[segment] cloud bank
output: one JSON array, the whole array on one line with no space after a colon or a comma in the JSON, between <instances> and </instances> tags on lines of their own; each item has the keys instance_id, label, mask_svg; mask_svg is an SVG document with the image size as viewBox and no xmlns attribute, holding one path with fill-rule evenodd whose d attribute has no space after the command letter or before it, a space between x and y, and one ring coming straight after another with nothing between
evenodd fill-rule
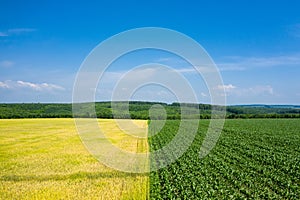
<instances>
[{"instance_id":1,"label":"cloud bank","mask_svg":"<svg viewBox=\"0 0 300 200\"><path fill-rule=\"evenodd\" d=\"M55 84L47 83L35 83L23 81L20 80L16 81L7 80L5 81L0 81L0 88L7 89L30 89L36 91L52 91L59 90L61 91L66 89L64 87Z\"/></svg>"}]
</instances>

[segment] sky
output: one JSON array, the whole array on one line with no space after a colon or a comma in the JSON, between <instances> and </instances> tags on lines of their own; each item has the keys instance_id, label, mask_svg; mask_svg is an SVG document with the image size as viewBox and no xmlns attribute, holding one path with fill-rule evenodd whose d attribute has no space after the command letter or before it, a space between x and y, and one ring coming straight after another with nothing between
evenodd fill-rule
<instances>
[{"instance_id":1,"label":"sky","mask_svg":"<svg viewBox=\"0 0 300 200\"><path fill-rule=\"evenodd\" d=\"M81 65L92 50L100 43L118 33L135 28L150 27L160 27L174 30L184 34L198 42L206 51L216 64L219 70L224 84L214 86L211 90L225 90L227 104L300 104L300 86L299 82L300 68L300 1L214 1L101 1L28 1L0 0L0 102L4 103L59 102L72 102L72 95L74 82ZM200 103L211 103L210 93L203 79L181 58L171 53L153 49L147 49L127 54L113 62L101 79L95 93L96 101L106 101L111 99L115 85L129 71L140 65L148 63L159 63L170 67L183 75L192 87ZM178 100L177 95L168 88L164 88L158 85L148 85L140 88L131 96L131 100L135 100L173 102ZM131 78L133 79L156 69L148 66ZM158 71L152 74L154 81L162 74Z\"/></svg>"}]
</instances>

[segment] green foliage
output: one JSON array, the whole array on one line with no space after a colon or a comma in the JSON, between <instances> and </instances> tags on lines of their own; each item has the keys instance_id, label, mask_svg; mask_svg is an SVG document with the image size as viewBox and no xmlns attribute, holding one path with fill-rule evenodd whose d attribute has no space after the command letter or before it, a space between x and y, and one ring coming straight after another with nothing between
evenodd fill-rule
<instances>
[{"instance_id":1,"label":"green foliage","mask_svg":"<svg viewBox=\"0 0 300 200\"><path fill-rule=\"evenodd\" d=\"M147 102L131 101L129 104L129 114L122 109L117 109L117 114L112 112L112 102L98 102L94 105L90 103L81 103L76 107L83 110L74 117L77 117L81 117L88 118L92 117L105 118L120 118L143 119L149 119L149 110L152 106L157 104L162 106L166 112L167 119L197 119L202 118L200 119L220 118L218 111L223 111L226 109L227 114L226 117L230 119L237 118L300 118L300 108L296 106L292 107L284 106L230 106L226 107L220 106L214 106L207 104L203 104L175 103L169 104L158 102ZM28 103L24 104L0 104L0 119L11 118L73 118L72 108L72 104L56 104L52 103L48 104L34 103ZM114 102L115 105L122 107L126 102ZM217 113L213 117L211 113L212 106ZM182 113L181 107L184 107L185 113ZM197 112L199 108L200 114Z\"/></svg>"},{"instance_id":2,"label":"green foliage","mask_svg":"<svg viewBox=\"0 0 300 200\"><path fill-rule=\"evenodd\" d=\"M202 119L198 133L193 143L180 159L166 167L150 173L150 199L299 199L300 195L300 130L300 119L260 119L244 120L241 119L237 120L227 120L221 136L216 146L208 156L202 159L199 158L199 151L210 121ZM161 131L156 135L149 139L150 151L160 149L172 140L181 121L169 120ZM161 162L160 158L154 158L153 162Z\"/></svg>"}]
</instances>

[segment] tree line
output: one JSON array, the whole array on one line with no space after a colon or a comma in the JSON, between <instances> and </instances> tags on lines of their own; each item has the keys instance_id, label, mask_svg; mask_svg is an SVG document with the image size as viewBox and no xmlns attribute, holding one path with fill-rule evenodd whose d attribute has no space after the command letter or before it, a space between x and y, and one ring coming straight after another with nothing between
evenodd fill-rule
<instances>
[{"instance_id":1,"label":"tree line","mask_svg":"<svg viewBox=\"0 0 300 200\"><path fill-rule=\"evenodd\" d=\"M77 104L75 107L79 109L79 112L73 112L72 104L64 103L16 103L6 104L4 103L0 104L0 119L19 118L71 118L76 117L89 118L93 117L102 118L120 118L143 119L179 119L183 118L190 119L198 118L202 119L219 118L222 116L222 111L226 111L226 118L232 119L239 118L300 118L300 108L294 107L258 106L218 106L206 104L178 103L177 102L170 104L159 102L149 102L131 101L129 102L102 102ZM214 114L211 113L213 107L215 111ZM152 115L150 116L149 112L151 109ZM159 105L161 109L158 107L153 105ZM221 113L218 115L218 110Z\"/></svg>"}]
</instances>

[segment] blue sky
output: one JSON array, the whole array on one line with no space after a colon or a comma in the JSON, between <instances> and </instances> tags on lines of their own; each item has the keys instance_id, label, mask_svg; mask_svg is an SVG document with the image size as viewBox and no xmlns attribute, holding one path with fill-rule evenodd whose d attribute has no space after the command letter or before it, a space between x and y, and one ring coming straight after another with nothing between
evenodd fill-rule
<instances>
[{"instance_id":1,"label":"blue sky","mask_svg":"<svg viewBox=\"0 0 300 200\"><path fill-rule=\"evenodd\" d=\"M210 55L220 69L224 84L222 88L226 90L228 104L300 104L300 85L298 81L300 73L300 26L299 1L144 1L84 1L77 3L70 1L49 1L45 2L31 1L0 1L0 102L71 102L73 85L76 74L82 62L92 49L102 41L120 32L130 29L142 27L162 27L176 30L189 36L201 44ZM113 65L103 79L103 84L98 88L96 96L98 100L109 100L114 83L127 71L138 64L146 62L158 62L175 68L182 72L192 85L198 95L201 102L210 102L208 92L202 80L194 74L189 72L186 66L175 56L165 52L153 51L144 51L120 60ZM168 93L160 88L153 88L149 87L142 88L132 99L141 100L153 100L170 102L174 101L174 95Z\"/></svg>"}]
</instances>

